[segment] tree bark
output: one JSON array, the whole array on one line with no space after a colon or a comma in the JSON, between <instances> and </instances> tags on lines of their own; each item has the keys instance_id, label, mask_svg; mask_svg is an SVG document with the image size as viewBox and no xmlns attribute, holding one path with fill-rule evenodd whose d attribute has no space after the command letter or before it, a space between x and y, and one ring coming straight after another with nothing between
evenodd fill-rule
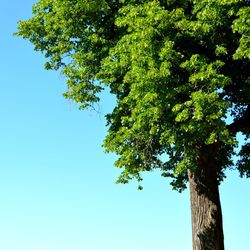
<instances>
[{"instance_id":1,"label":"tree bark","mask_svg":"<svg viewBox=\"0 0 250 250\"><path fill-rule=\"evenodd\" d=\"M215 156L217 150L214 145L207 145L201 150L200 155L198 161L198 168L193 171L190 170L188 174L190 190L191 207L192 215L192 230L193 250L224 250L224 241L222 219L222 214L219 194L217 172Z\"/></svg>"}]
</instances>

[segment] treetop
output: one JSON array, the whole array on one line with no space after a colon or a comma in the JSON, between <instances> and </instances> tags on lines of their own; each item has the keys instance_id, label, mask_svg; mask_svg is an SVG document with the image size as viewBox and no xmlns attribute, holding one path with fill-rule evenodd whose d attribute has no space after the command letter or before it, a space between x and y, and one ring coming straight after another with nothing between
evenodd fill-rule
<instances>
[{"instance_id":1,"label":"treetop","mask_svg":"<svg viewBox=\"0 0 250 250\"><path fill-rule=\"evenodd\" d=\"M117 102L112 113L106 116L109 130L104 142L104 146L107 152L114 152L119 156L115 165L123 170L117 182L126 183L133 177L140 181L142 172L160 168L163 176L171 177L173 187L178 190L184 189L187 179L187 170L196 168L199 152L210 145L216 146L218 152L216 158L220 182L223 178L225 169L233 165L232 157L237 146L236 135L240 131L249 139L250 121L250 1L246 0L178 0L149 0L145 1L125 0L40 0L33 8L33 15L28 21L20 21L17 34L32 42L35 50L42 52L47 59L45 68L51 70L61 70L66 79L68 90L64 96L77 102L82 110L99 101L98 93L107 86L116 97ZM238 168L242 176L250 177L250 159L249 142L247 139L239 154ZM230 125L226 120L229 116L234 120Z\"/></svg>"}]
</instances>

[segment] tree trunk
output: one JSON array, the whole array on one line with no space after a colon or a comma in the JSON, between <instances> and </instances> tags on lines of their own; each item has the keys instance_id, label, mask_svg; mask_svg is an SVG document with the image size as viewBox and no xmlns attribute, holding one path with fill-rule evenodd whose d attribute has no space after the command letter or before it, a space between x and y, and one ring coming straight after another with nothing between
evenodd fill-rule
<instances>
[{"instance_id":1,"label":"tree trunk","mask_svg":"<svg viewBox=\"0 0 250 250\"><path fill-rule=\"evenodd\" d=\"M198 168L194 171L189 171L188 176L189 180L190 192L191 205L192 217L192 230L193 250L224 250L224 241L222 221L222 215L219 194L217 172L215 156L217 149L212 145L208 145L203 148L200 153L200 156L198 160Z\"/></svg>"}]
</instances>

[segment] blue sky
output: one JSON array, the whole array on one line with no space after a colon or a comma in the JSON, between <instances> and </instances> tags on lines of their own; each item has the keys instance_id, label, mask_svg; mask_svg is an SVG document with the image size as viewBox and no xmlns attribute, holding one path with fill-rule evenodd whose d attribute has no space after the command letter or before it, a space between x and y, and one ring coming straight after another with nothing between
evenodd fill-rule
<instances>
[{"instance_id":1,"label":"blue sky","mask_svg":"<svg viewBox=\"0 0 250 250\"><path fill-rule=\"evenodd\" d=\"M156 249L191 250L191 223L188 190L181 194L171 190L168 180L164 178L157 172L145 176L143 191L137 191L137 182L126 185L113 184L120 171L112 166L116 156L104 154L101 147L106 131L104 115L112 109L115 100L107 93L102 93L102 101L99 106L100 112L78 111L77 106L63 98L62 94L66 89L64 78L59 72L50 72L43 70L44 58L38 53L34 52L31 44L12 35L17 29L17 20L30 18L33 1L1 1L2 12L0 19L0 70L1 74L0 109L0 153L0 249L7 250L148 250ZM238 178L238 172L229 172L228 177L221 186L221 198L224 220L225 245L227 250L241 250L250 249L249 235L250 217L250 200L249 196L250 180Z\"/></svg>"}]
</instances>

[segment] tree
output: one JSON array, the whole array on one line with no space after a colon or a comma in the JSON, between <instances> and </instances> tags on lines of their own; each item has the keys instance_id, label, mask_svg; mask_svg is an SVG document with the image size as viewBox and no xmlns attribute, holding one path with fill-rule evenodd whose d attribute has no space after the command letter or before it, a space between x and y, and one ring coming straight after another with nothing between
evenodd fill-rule
<instances>
[{"instance_id":1,"label":"tree","mask_svg":"<svg viewBox=\"0 0 250 250\"><path fill-rule=\"evenodd\" d=\"M112 113L106 116L109 130L104 143L107 152L115 152L119 157L115 164L122 172L117 182L125 183L134 178L141 182L141 173L158 168L162 171L162 176L172 178L172 188L181 192L189 182L191 199L193 238L193 250L224 250L222 218L218 186L225 176L225 170L234 165L233 158L237 146L236 133L242 132L246 139L238 155L238 161L235 165L241 176L250 177L250 81L250 1L246 0L90 0L40 0L33 8L33 17L26 21L19 22L19 30L16 34L33 42L35 50L42 52L48 60L44 67L51 70L61 70L67 79L68 91L64 94L66 98L72 99L79 104L80 109L87 109L99 100L98 93L107 85L117 101Z\"/></svg>"}]
</instances>

